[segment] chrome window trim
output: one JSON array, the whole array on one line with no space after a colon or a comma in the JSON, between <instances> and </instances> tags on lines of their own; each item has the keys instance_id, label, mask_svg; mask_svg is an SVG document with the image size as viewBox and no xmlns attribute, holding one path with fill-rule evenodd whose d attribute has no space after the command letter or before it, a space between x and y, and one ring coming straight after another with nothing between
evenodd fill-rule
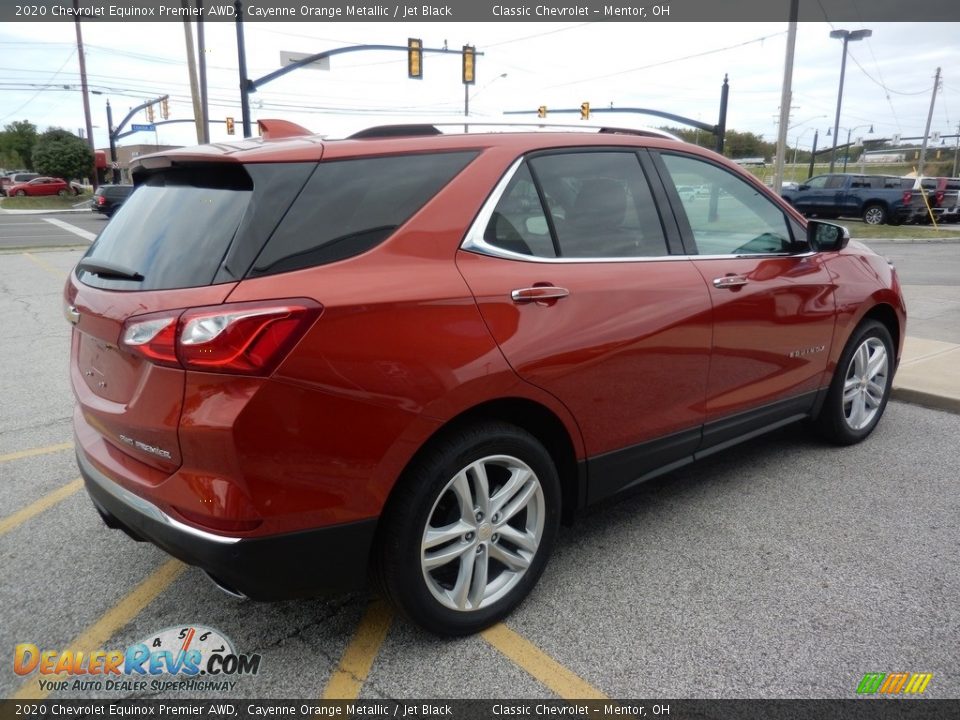
<instances>
[{"instance_id":1,"label":"chrome window trim","mask_svg":"<svg viewBox=\"0 0 960 720\"><path fill-rule=\"evenodd\" d=\"M716 255L678 255L607 257L597 258L543 257L518 253L492 245L484 239L484 232L510 182L525 160L526 156L521 156L508 169L489 196L466 233L460 247L464 251L505 259L534 263L551 264L617 263L628 262L652 262L702 260L740 259L744 258L807 257L815 254L813 250L803 253L754 253L735 255L730 254Z\"/></svg>"}]
</instances>

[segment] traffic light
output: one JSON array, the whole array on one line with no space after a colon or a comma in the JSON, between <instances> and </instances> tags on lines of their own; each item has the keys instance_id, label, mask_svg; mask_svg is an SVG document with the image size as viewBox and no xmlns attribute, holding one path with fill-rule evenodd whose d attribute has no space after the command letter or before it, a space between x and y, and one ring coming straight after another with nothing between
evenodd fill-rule
<instances>
[{"instance_id":1,"label":"traffic light","mask_svg":"<svg viewBox=\"0 0 960 720\"><path fill-rule=\"evenodd\" d=\"M228 135L235 135L234 117L226 117L226 130Z\"/></svg>"},{"instance_id":2,"label":"traffic light","mask_svg":"<svg viewBox=\"0 0 960 720\"><path fill-rule=\"evenodd\" d=\"M581 120L585 120L589 119L590 113L590 106L589 102L582 102L580 108Z\"/></svg>"},{"instance_id":3,"label":"traffic light","mask_svg":"<svg viewBox=\"0 0 960 720\"><path fill-rule=\"evenodd\" d=\"M546 118L547 116L547 106L545 105L540 105L537 112L539 118Z\"/></svg>"},{"instance_id":4,"label":"traffic light","mask_svg":"<svg viewBox=\"0 0 960 720\"><path fill-rule=\"evenodd\" d=\"M169 119L169 112L168 97L163 97L161 103L161 114L163 119L165 120Z\"/></svg>"},{"instance_id":5,"label":"traffic light","mask_svg":"<svg viewBox=\"0 0 960 720\"><path fill-rule=\"evenodd\" d=\"M474 46L464 45L462 48L462 84L469 85L475 84L475 72L476 52Z\"/></svg>"},{"instance_id":6,"label":"traffic light","mask_svg":"<svg viewBox=\"0 0 960 720\"><path fill-rule=\"evenodd\" d=\"M153 106L152 104L146 107L147 118L149 123L154 123L155 118Z\"/></svg>"},{"instance_id":7,"label":"traffic light","mask_svg":"<svg viewBox=\"0 0 960 720\"><path fill-rule=\"evenodd\" d=\"M423 76L422 71L423 47L421 39L413 38L408 38L408 77L412 79L422 79Z\"/></svg>"}]
</instances>

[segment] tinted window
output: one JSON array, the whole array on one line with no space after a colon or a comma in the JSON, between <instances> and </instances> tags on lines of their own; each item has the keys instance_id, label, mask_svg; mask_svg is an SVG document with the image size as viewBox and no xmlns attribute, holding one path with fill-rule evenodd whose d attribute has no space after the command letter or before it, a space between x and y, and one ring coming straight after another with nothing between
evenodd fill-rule
<instances>
[{"instance_id":1,"label":"tinted window","mask_svg":"<svg viewBox=\"0 0 960 720\"><path fill-rule=\"evenodd\" d=\"M699 254L710 255L789 252L795 249L784 211L752 185L726 170L707 162L684 156L665 154L662 157L674 184L707 184L718 188L716 201L706 200L691 201L680 197Z\"/></svg>"},{"instance_id":2,"label":"tinted window","mask_svg":"<svg viewBox=\"0 0 960 720\"><path fill-rule=\"evenodd\" d=\"M810 188L815 189L823 189L826 185L829 176L818 176L808 179L804 184Z\"/></svg>"},{"instance_id":3,"label":"tinted window","mask_svg":"<svg viewBox=\"0 0 960 720\"><path fill-rule=\"evenodd\" d=\"M250 277L299 269L350 257L365 251L386 239L398 227L403 224L476 156L476 152L458 152L357 159L320 163L253 265Z\"/></svg>"},{"instance_id":4,"label":"tinted window","mask_svg":"<svg viewBox=\"0 0 960 720\"><path fill-rule=\"evenodd\" d=\"M484 240L493 246L513 252L540 257L557 257L554 243L538 192L527 165L523 164L511 179L493 214L485 230Z\"/></svg>"},{"instance_id":5,"label":"tinted window","mask_svg":"<svg viewBox=\"0 0 960 720\"><path fill-rule=\"evenodd\" d=\"M175 169L150 175L129 198L92 245L86 256L110 262L141 274L145 277L139 282L112 280L81 271L80 278L86 284L110 289L131 290L166 289L210 284L237 230L252 195L252 183L242 166L225 166L213 168Z\"/></svg>"},{"instance_id":6,"label":"tinted window","mask_svg":"<svg viewBox=\"0 0 960 720\"><path fill-rule=\"evenodd\" d=\"M658 256L667 254L665 236L648 183L636 155L632 152L582 152L544 155L530 160L533 173L543 192L555 231L561 257L577 258L608 258Z\"/></svg>"}]
</instances>

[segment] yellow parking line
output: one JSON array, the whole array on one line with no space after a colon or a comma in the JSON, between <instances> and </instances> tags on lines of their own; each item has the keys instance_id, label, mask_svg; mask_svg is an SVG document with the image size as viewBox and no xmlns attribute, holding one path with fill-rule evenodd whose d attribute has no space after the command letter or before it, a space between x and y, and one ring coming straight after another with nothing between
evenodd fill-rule
<instances>
[{"instance_id":1,"label":"yellow parking line","mask_svg":"<svg viewBox=\"0 0 960 720\"><path fill-rule=\"evenodd\" d=\"M565 700L607 699L606 695L557 662L519 634L500 623L480 633L482 637L492 646L541 683Z\"/></svg>"},{"instance_id":2,"label":"yellow parking line","mask_svg":"<svg viewBox=\"0 0 960 720\"><path fill-rule=\"evenodd\" d=\"M176 559L170 559L135 588L95 623L67 644L64 649L90 651L101 649L117 630L128 623L173 582L182 573L186 566ZM39 700L48 697L50 689L40 690L39 678L35 678L22 686L11 698L16 700L33 699ZM52 679L50 675L43 679Z\"/></svg>"},{"instance_id":3,"label":"yellow parking line","mask_svg":"<svg viewBox=\"0 0 960 720\"><path fill-rule=\"evenodd\" d=\"M74 494L83 487L83 480L79 478L46 495L24 508L0 520L0 537L37 515Z\"/></svg>"},{"instance_id":4,"label":"yellow parking line","mask_svg":"<svg viewBox=\"0 0 960 720\"><path fill-rule=\"evenodd\" d=\"M0 455L0 463L46 454L72 449L74 446L72 442L67 442L59 444L29 449Z\"/></svg>"},{"instance_id":5,"label":"yellow parking line","mask_svg":"<svg viewBox=\"0 0 960 720\"><path fill-rule=\"evenodd\" d=\"M353 637L345 650L340 662L327 684L322 695L322 700L353 700L357 698L392 623L393 615L392 611L382 600L375 600L370 604Z\"/></svg>"},{"instance_id":6,"label":"yellow parking line","mask_svg":"<svg viewBox=\"0 0 960 720\"><path fill-rule=\"evenodd\" d=\"M23 256L30 260L41 268L49 273L61 278L67 277L67 273L58 269L41 259L28 252L24 252Z\"/></svg>"}]
</instances>

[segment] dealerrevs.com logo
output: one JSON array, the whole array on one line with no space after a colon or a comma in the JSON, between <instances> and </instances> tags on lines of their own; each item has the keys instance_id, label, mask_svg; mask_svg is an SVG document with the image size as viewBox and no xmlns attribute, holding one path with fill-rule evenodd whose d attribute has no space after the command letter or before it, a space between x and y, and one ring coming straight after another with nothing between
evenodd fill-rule
<instances>
[{"instance_id":1,"label":"dealerrevs.com logo","mask_svg":"<svg viewBox=\"0 0 960 720\"><path fill-rule=\"evenodd\" d=\"M232 691L237 684L236 676L257 675L260 669L261 654L237 654L231 641L217 630L199 625L167 628L121 650L49 650L32 643L16 644L14 656L14 672L23 677L38 672L40 689L52 691L73 690L130 692L175 690L196 691Z\"/></svg>"},{"instance_id":2,"label":"dealerrevs.com logo","mask_svg":"<svg viewBox=\"0 0 960 720\"><path fill-rule=\"evenodd\" d=\"M910 695L923 694L933 677L932 673L914 673L900 672L898 673L868 673L864 675L857 688L857 694L905 694Z\"/></svg>"}]
</instances>

